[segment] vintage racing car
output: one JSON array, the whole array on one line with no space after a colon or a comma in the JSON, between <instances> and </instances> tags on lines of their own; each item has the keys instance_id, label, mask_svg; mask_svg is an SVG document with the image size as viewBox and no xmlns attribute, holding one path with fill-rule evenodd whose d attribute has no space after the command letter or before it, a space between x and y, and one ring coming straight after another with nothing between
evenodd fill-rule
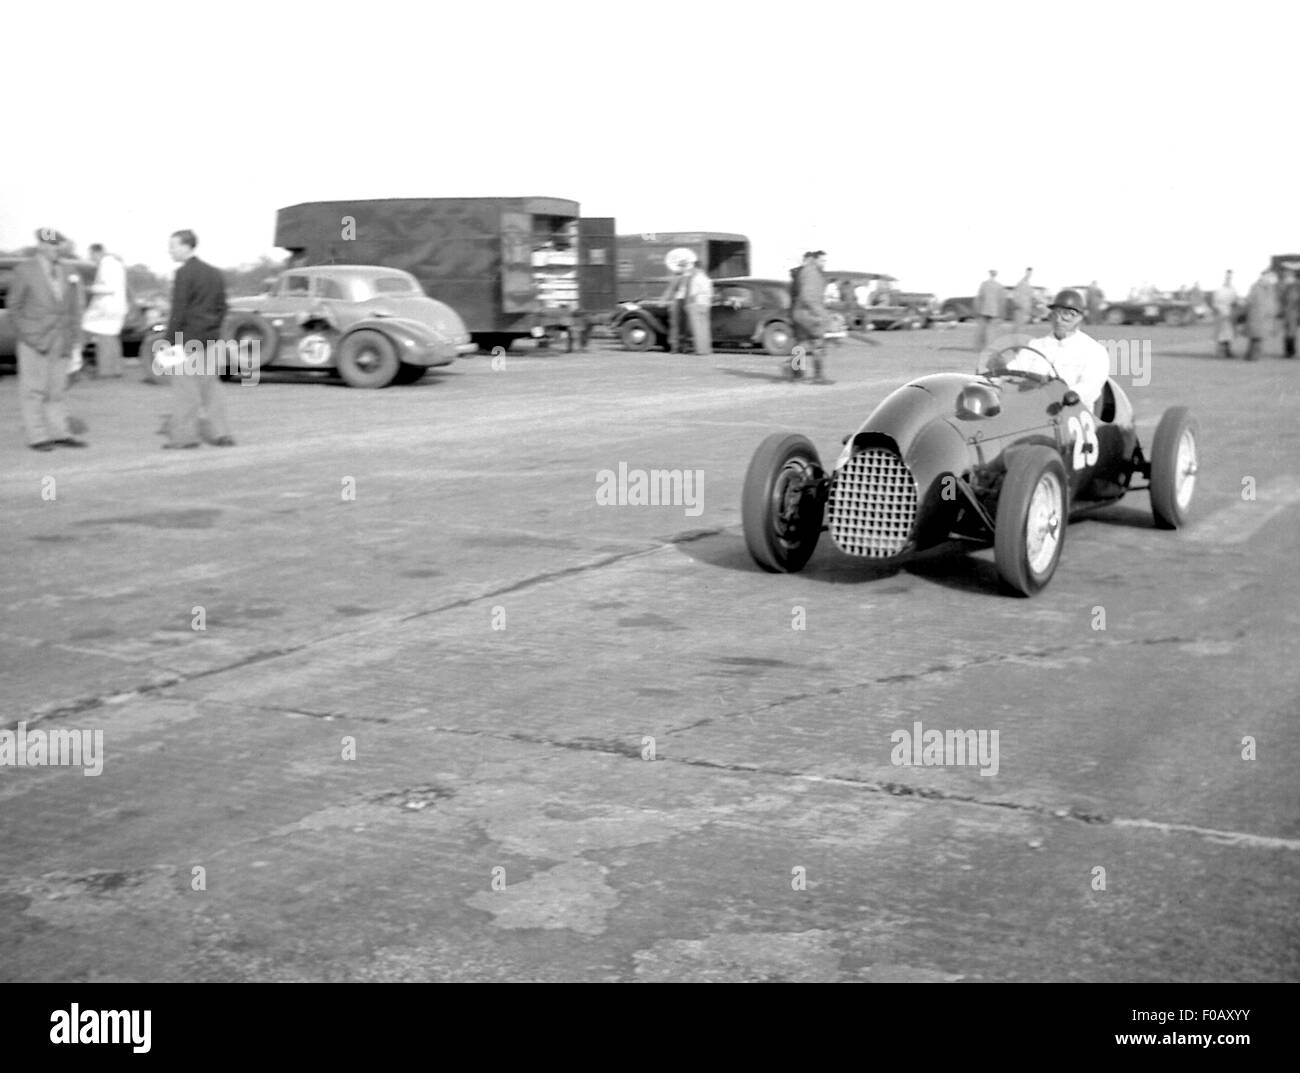
<instances>
[{"instance_id":1,"label":"vintage racing car","mask_svg":"<svg viewBox=\"0 0 1300 1073\"><path fill-rule=\"evenodd\" d=\"M330 265L294 268L281 273L270 282L268 294L233 299L221 333L240 346L255 346L262 366L308 370L335 370L348 385L363 388L380 388L393 383L410 383L419 379L429 367L446 365L477 349L458 314L448 306L425 295L414 275L401 270L376 266Z\"/></svg>"},{"instance_id":2,"label":"vintage racing car","mask_svg":"<svg viewBox=\"0 0 1300 1073\"><path fill-rule=\"evenodd\" d=\"M773 355L784 356L792 352L795 342L788 282L748 277L728 277L714 280L714 297L711 313L713 345L721 348L758 347ZM663 299L645 299L622 303L610 326L628 350L643 351L658 347L668 348L669 322L668 302ZM828 310L826 339L843 339L847 334L844 318L839 313ZM689 341L689 328L683 325L684 338Z\"/></svg>"},{"instance_id":3,"label":"vintage racing car","mask_svg":"<svg viewBox=\"0 0 1300 1073\"><path fill-rule=\"evenodd\" d=\"M943 373L915 379L887 396L845 443L833 467L824 470L814 445L803 435L776 433L764 440L749 463L742 494L743 531L750 555L765 570L790 573L805 567L824 529L846 554L891 561L940 545L994 548L997 572L1009 590L1026 597L1046 586L1058 565L1069 517L1077 510L1115 502L1128 491L1148 487L1156 525L1176 529L1187 522L1198 466L1197 423L1185 407L1171 407L1161 417L1148 454L1139 442L1129 400L1116 382L1109 379L1094 409L1088 409L1041 352L1019 345L988 353L975 374ZM1146 478L1147 485L1132 485L1134 475Z\"/></svg>"}]
</instances>

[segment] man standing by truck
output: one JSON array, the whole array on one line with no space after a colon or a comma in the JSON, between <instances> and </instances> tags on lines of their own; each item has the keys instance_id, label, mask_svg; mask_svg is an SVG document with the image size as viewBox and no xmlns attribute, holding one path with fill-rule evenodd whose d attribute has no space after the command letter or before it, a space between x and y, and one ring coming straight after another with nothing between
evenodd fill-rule
<instances>
[{"instance_id":1,"label":"man standing by truck","mask_svg":"<svg viewBox=\"0 0 1300 1073\"><path fill-rule=\"evenodd\" d=\"M713 298L713 281L694 260L685 270L686 281L684 303L684 310L690 329L696 356L712 356L712 334L711 317Z\"/></svg>"}]
</instances>

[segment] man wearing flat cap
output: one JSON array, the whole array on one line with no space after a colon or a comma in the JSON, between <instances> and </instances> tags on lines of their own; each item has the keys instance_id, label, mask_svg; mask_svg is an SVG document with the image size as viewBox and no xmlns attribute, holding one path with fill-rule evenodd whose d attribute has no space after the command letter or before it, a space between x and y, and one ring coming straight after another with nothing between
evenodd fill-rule
<instances>
[{"instance_id":1,"label":"man wearing flat cap","mask_svg":"<svg viewBox=\"0 0 1300 1073\"><path fill-rule=\"evenodd\" d=\"M55 229L43 228L36 232L37 243L35 255L15 267L6 303L17 339L17 352L22 416L27 445L37 451L52 451L56 446L79 447L88 446L71 434L65 400L70 352L79 339L82 310L80 279L59 261L60 250L67 240Z\"/></svg>"},{"instance_id":2,"label":"man wearing flat cap","mask_svg":"<svg viewBox=\"0 0 1300 1073\"><path fill-rule=\"evenodd\" d=\"M1104 346L1080 330L1088 307L1084 296L1076 290L1066 289L1058 293L1049 307L1049 318L1052 328L1052 334L1030 341L1028 346L1040 352L1050 360L1068 387L1078 392L1082 405L1094 412L1109 374L1110 354Z\"/></svg>"}]
</instances>

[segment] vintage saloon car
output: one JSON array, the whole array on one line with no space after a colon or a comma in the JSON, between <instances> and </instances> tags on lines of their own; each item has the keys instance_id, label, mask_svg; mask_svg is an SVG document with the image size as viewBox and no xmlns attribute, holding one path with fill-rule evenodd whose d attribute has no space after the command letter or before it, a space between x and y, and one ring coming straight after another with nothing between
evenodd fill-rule
<instances>
[{"instance_id":1,"label":"vintage saloon car","mask_svg":"<svg viewBox=\"0 0 1300 1073\"><path fill-rule=\"evenodd\" d=\"M714 280L714 297L711 315L713 343L716 347L755 347L777 356L790 355L795 343L788 282L750 277L729 277ZM643 351L658 347L667 348L669 340L669 315L667 302L661 298L623 303L613 319L612 328L628 350ZM828 339L843 338L846 333L842 317L828 310ZM689 340L689 329L683 326L685 337Z\"/></svg>"},{"instance_id":2,"label":"vintage saloon car","mask_svg":"<svg viewBox=\"0 0 1300 1073\"><path fill-rule=\"evenodd\" d=\"M802 435L774 433L759 446L746 474L742 497L744 533L750 556L767 571L792 573L805 567L824 529L845 553L880 561L901 560L915 552L939 546L993 547L998 574L1009 591L1030 596L1046 585L1057 567L1069 518L1076 510L1112 503L1136 488L1149 488L1152 512L1159 528L1179 528L1187 522L1198 466L1197 425L1187 408L1174 406L1162 415L1148 454L1137 439L1131 403L1112 379L1091 409L1063 382L1048 359L1032 347L1014 347L989 355L975 375L944 373L916 379L887 396L845 443L835 464L824 470L814 445ZM1135 475L1147 479L1147 485L1131 484Z\"/></svg>"},{"instance_id":3,"label":"vintage saloon car","mask_svg":"<svg viewBox=\"0 0 1300 1073\"><path fill-rule=\"evenodd\" d=\"M417 381L429 367L451 364L457 356L477 350L459 316L451 308L425 295L415 277L405 271L379 266L331 265L288 269L271 281L268 294L231 300L222 335L242 346L255 344L261 367L310 370L335 370L350 387L371 388Z\"/></svg>"}]
</instances>

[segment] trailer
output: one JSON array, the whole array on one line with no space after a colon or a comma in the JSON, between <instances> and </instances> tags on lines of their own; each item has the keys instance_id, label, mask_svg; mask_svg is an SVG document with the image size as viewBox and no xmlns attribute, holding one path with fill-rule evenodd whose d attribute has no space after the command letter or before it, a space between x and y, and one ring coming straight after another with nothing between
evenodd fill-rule
<instances>
[{"instance_id":1,"label":"trailer","mask_svg":"<svg viewBox=\"0 0 1300 1073\"><path fill-rule=\"evenodd\" d=\"M750 245L747 237L740 234L695 231L691 232L665 232L618 235L616 241L618 258L617 297L620 303L660 297L666 290L672 278L665 259L670 252L679 248L691 251L709 276L718 278L750 276Z\"/></svg>"},{"instance_id":2,"label":"trailer","mask_svg":"<svg viewBox=\"0 0 1300 1073\"><path fill-rule=\"evenodd\" d=\"M291 252L291 266L331 264L380 265L407 270L419 280L426 294L455 308L480 349L507 346L518 337L539 337L565 328L581 317L594 321L608 316L616 304L614 219L581 217L578 201L545 197L506 198L422 198L308 202L279 209L274 244Z\"/></svg>"}]
</instances>

